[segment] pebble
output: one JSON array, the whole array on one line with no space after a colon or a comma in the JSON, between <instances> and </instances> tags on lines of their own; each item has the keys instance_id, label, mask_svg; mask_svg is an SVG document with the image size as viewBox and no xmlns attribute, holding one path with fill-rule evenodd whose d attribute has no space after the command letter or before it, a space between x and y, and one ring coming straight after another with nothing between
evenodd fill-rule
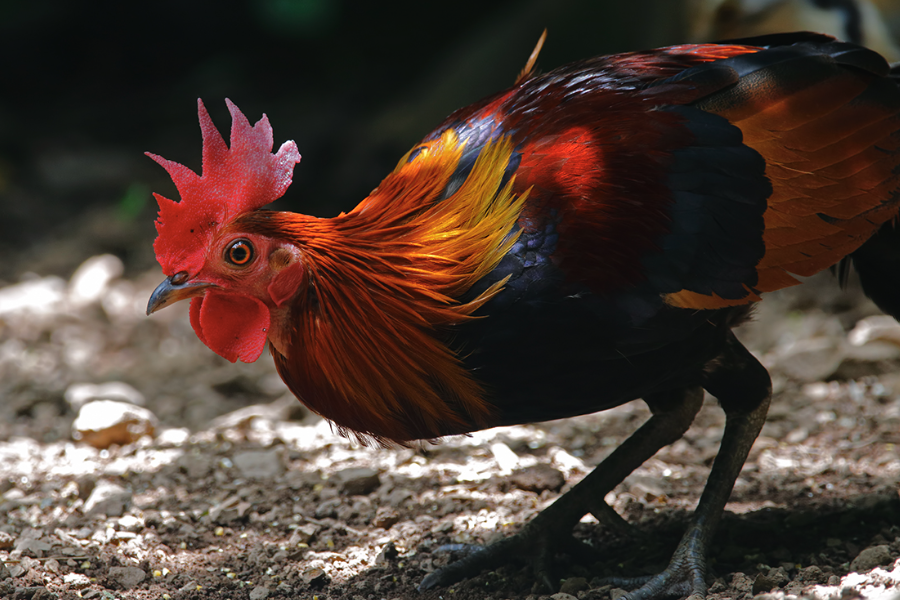
<instances>
[{"instance_id":1,"label":"pebble","mask_svg":"<svg viewBox=\"0 0 900 600\"><path fill-rule=\"evenodd\" d=\"M84 504L83 509L84 514L88 516L93 516L104 515L108 517L117 517L122 516L126 509L126 506L130 504L132 495L130 491L114 483L100 479Z\"/></svg>"},{"instance_id":2,"label":"pebble","mask_svg":"<svg viewBox=\"0 0 900 600\"><path fill-rule=\"evenodd\" d=\"M280 594L284 596L293 597L294 593L294 589L289 585L285 582L280 582L276 589Z\"/></svg>"},{"instance_id":3,"label":"pebble","mask_svg":"<svg viewBox=\"0 0 900 600\"><path fill-rule=\"evenodd\" d=\"M13 576L12 575L4 562L0 560L0 582Z\"/></svg>"},{"instance_id":4,"label":"pebble","mask_svg":"<svg viewBox=\"0 0 900 600\"><path fill-rule=\"evenodd\" d=\"M76 590L85 588L90 585L90 578L82 573L68 573L63 576L64 583L72 589Z\"/></svg>"},{"instance_id":5,"label":"pebble","mask_svg":"<svg viewBox=\"0 0 900 600\"><path fill-rule=\"evenodd\" d=\"M501 442L496 442L490 446L490 450L500 469L501 475L506 475L512 472L519 464L519 459L515 452L510 449L509 446Z\"/></svg>"},{"instance_id":6,"label":"pebble","mask_svg":"<svg viewBox=\"0 0 900 600\"><path fill-rule=\"evenodd\" d=\"M329 579L327 575L323 569L315 567L310 567L302 572L301 577L305 584L310 585L319 585L327 583Z\"/></svg>"},{"instance_id":7,"label":"pebble","mask_svg":"<svg viewBox=\"0 0 900 600\"><path fill-rule=\"evenodd\" d=\"M362 468L352 468L344 469L335 473L332 477L342 492L348 495L368 495L377 489L380 485L379 472L373 469L364 467Z\"/></svg>"},{"instance_id":8,"label":"pebble","mask_svg":"<svg viewBox=\"0 0 900 600\"><path fill-rule=\"evenodd\" d=\"M875 340L885 341L896 345L900 345L900 324L893 317L885 315L875 315L860 320L856 324L853 330L848 334L847 338L850 344L854 346L861 346Z\"/></svg>"},{"instance_id":9,"label":"pebble","mask_svg":"<svg viewBox=\"0 0 900 600\"><path fill-rule=\"evenodd\" d=\"M373 526L385 529L389 529L400 520L400 516L397 511L390 507L383 506L378 508L374 517L371 522Z\"/></svg>"},{"instance_id":10,"label":"pebble","mask_svg":"<svg viewBox=\"0 0 900 600\"><path fill-rule=\"evenodd\" d=\"M0 531L0 550L5 550L9 549L13 547L15 538L10 534L6 532Z\"/></svg>"},{"instance_id":11,"label":"pebble","mask_svg":"<svg viewBox=\"0 0 900 600\"><path fill-rule=\"evenodd\" d=\"M580 592L590 589L587 579L583 577L570 577L565 580L560 587L560 592L569 594L576 595Z\"/></svg>"},{"instance_id":12,"label":"pebble","mask_svg":"<svg viewBox=\"0 0 900 600\"><path fill-rule=\"evenodd\" d=\"M307 543L317 534L320 529L319 526L311 523L307 523L297 527L292 533L289 539L289 546L293 547L301 543Z\"/></svg>"},{"instance_id":13,"label":"pebble","mask_svg":"<svg viewBox=\"0 0 900 600\"><path fill-rule=\"evenodd\" d=\"M754 580L752 586L752 593L755 595L771 591L776 588L780 588L790 581L790 577L782 566L775 569L770 569L766 574L759 573Z\"/></svg>"},{"instance_id":14,"label":"pebble","mask_svg":"<svg viewBox=\"0 0 900 600\"><path fill-rule=\"evenodd\" d=\"M200 453L190 452L180 456L177 462L179 467L185 471L189 478L196 481L209 475L213 468L214 462L214 457Z\"/></svg>"},{"instance_id":15,"label":"pebble","mask_svg":"<svg viewBox=\"0 0 900 600\"><path fill-rule=\"evenodd\" d=\"M862 572L868 571L878 566L887 564L892 561L890 549L889 545L877 545L862 550L856 558L851 562L850 567L851 571Z\"/></svg>"},{"instance_id":16,"label":"pebble","mask_svg":"<svg viewBox=\"0 0 900 600\"><path fill-rule=\"evenodd\" d=\"M323 502L318 505L315 511L315 517L320 519L323 518L332 518L337 516L337 510L342 501L339 499L331 499Z\"/></svg>"},{"instance_id":17,"label":"pebble","mask_svg":"<svg viewBox=\"0 0 900 600\"><path fill-rule=\"evenodd\" d=\"M52 546L47 542L28 536L21 536L16 542L14 551L16 551L23 555L32 556L39 558L43 557L45 552L50 550Z\"/></svg>"},{"instance_id":18,"label":"pebble","mask_svg":"<svg viewBox=\"0 0 900 600\"><path fill-rule=\"evenodd\" d=\"M284 473L285 469L282 459L282 452L278 449L271 450L252 450L239 452L235 453L232 459L234 465L245 479L273 479Z\"/></svg>"},{"instance_id":19,"label":"pebble","mask_svg":"<svg viewBox=\"0 0 900 600\"><path fill-rule=\"evenodd\" d=\"M76 411L90 401L97 400L111 400L124 402L144 407L145 398L138 390L126 383L117 381L111 381L99 384L83 383L73 383L66 389L64 396L67 403Z\"/></svg>"},{"instance_id":20,"label":"pebble","mask_svg":"<svg viewBox=\"0 0 900 600\"><path fill-rule=\"evenodd\" d=\"M265 600L269 595L269 589L263 586L257 586L250 592L249 596L250 600Z\"/></svg>"},{"instance_id":21,"label":"pebble","mask_svg":"<svg viewBox=\"0 0 900 600\"><path fill-rule=\"evenodd\" d=\"M126 515L118 519L118 529L125 532L137 533L144 529L145 524L143 519L132 515Z\"/></svg>"},{"instance_id":22,"label":"pebble","mask_svg":"<svg viewBox=\"0 0 900 600\"><path fill-rule=\"evenodd\" d=\"M779 349L775 354L776 359L772 366L797 381L806 382L821 381L826 379L834 373L840 365L846 353L841 343L840 337L824 336L798 340Z\"/></svg>"},{"instance_id":23,"label":"pebble","mask_svg":"<svg viewBox=\"0 0 900 600\"><path fill-rule=\"evenodd\" d=\"M392 541L386 544L378 554L375 560L375 564L379 566L383 566L389 562L394 560L399 556L399 552L396 547L395 543Z\"/></svg>"},{"instance_id":24,"label":"pebble","mask_svg":"<svg viewBox=\"0 0 900 600\"><path fill-rule=\"evenodd\" d=\"M187 428L166 428L159 432L156 438L156 444L161 447L179 447L187 443L190 438L190 430Z\"/></svg>"},{"instance_id":25,"label":"pebble","mask_svg":"<svg viewBox=\"0 0 900 600\"><path fill-rule=\"evenodd\" d=\"M735 572L732 578L731 585L739 591L748 593L752 590L753 582L747 575L741 572Z\"/></svg>"},{"instance_id":26,"label":"pebble","mask_svg":"<svg viewBox=\"0 0 900 600\"><path fill-rule=\"evenodd\" d=\"M550 596L551 600L578 600L577 597L568 593L560 592Z\"/></svg>"},{"instance_id":27,"label":"pebble","mask_svg":"<svg viewBox=\"0 0 900 600\"><path fill-rule=\"evenodd\" d=\"M19 315L47 315L57 313L61 306L65 297L65 282L57 276L49 276L40 279L27 281L0 289L0 316Z\"/></svg>"},{"instance_id":28,"label":"pebble","mask_svg":"<svg viewBox=\"0 0 900 600\"><path fill-rule=\"evenodd\" d=\"M69 300L74 306L83 306L100 300L111 282L121 276L124 270L124 265L118 257L110 254L104 254L89 258L78 267L70 279L68 292Z\"/></svg>"},{"instance_id":29,"label":"pebble","mask_svg":"<svg viewBox=\"0 0 900 600\"><path fill-rule=\"evenodd\" d=\"M25 574L28 570L21 564L14 564L8 567L8 571L11 577L19 577Z\"/></svg>"},{"instance_id":30,"label":"pebble","mask_svg":"<svg viewBox=\"0 0 900 600\"><path fill-rule=\"evenodd\" d=\"M149 410L129 403L110 400L94 400L83 405L72 426L73 439L81 441L98 449L106 449L114 444L123 445L132 443L146 435L152 436L158 423L156 416Z\"/></svg>"},{"instance_id":31,"label":"pebble","mask_svg":"<svg viewBox=\"0 0 900 600\"><path fill-rule=\"evenodd\" d=\"M829 578L827 574L823 572L821 568L815 565L813 565L804 568L799 571L797 578L801 582L813 584L823 584L827 582Z\"/></svg>"},{"instance_id":32,"label":"pebble","mask_svg":"<svg viewBox=\"0 0 900 600\"><path fill-rule=\"evenodd\" d=\"M540 493L545 490L558 491L562 488L565 483L565 478L562 472L548 464L538 464L517 471L511 475L509 479L511 483L519 489Z\"/></svg>"}]
</instances>

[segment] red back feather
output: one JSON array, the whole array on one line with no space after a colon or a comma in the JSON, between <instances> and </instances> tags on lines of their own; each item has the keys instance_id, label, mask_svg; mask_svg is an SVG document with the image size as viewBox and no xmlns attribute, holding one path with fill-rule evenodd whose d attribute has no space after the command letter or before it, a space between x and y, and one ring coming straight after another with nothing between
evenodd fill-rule
<instances>
[{"instance_id":1,"label":"red back feather","mask_svg":"<svg viewBox=\"0 0 900 600\"><path fill-rule=\"evenodd\" d=\"M155 193L160 209L156 225L158 236L153 247L165 274L170 276L183 271L192 277L202 268L211 239L219 227L240 215L259 208L281 197L290 185L294 166L301 158L294 141L287 141L273 154L273 131L265 114L253 127L235 105L226 99L232 122L230 149L216 128L202 102L198 98L198 111L203 140L202 175L198 175L185 166L152 154L146 154L165 168L173 180L181 197L181 202L175 202Z\"/></svg>"}]
</instances>

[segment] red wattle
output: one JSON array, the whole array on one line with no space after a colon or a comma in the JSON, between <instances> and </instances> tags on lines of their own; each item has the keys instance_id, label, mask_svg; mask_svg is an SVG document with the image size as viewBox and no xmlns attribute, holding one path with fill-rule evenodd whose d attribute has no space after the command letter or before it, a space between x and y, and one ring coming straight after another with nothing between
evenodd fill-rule
<instances>
[{"instance_id":1,"label":"red wattle","mask_svg":"<svg viewBox=\"0 0 900 600\"><path fill-rule=\"evenodd\" d=\"M214 290L208 290L203 298L196 298L191 301L190 320L196 334L210 349L231 362L235 362L239 359L247 363L256 361L262 353L266 343L270 320L268 308L260 301L248 296L221 293Z\"/></svg>"}]
</instances>

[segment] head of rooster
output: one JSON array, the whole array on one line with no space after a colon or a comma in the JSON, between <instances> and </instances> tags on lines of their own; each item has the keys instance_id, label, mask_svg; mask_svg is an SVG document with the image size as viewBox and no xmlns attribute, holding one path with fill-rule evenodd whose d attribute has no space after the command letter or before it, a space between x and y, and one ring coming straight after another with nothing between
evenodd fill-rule
<instances>
[{"instance_id":1,"label":"head of rooster","mask_svg":"<svg viewBox=\"0 0 900 600\"><path fill-rule=\"evenodd\" d=\"M303 267L295 247L272 238L236 230L228 226L237 215L255 210L281 197L292 182L293 168L301 159L295 143L288 140L273 154L273 131L265 114L253 127L233 103L226 101L233 121L229 148L216 128L202 102L197 100L203 141L202 176L184 166L149 153L172 177L182 199L179 203L154 193L159 205L159 216L156 222L158 236L154 244L154 250L167 278L153 292L146 310L149 314L180 300L190 298L190 321L198 337L214 351L229 360L255 361L262 353L273 322L282 316L280 308L298 288L303 276Z\"/></svg>"}]
</instances>

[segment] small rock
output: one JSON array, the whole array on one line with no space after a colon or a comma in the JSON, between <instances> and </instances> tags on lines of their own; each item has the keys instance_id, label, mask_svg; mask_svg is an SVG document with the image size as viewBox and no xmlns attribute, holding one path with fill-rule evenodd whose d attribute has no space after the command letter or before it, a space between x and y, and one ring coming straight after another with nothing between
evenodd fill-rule
<instances>
[{"instance_id":1,"label":"small rock","mask_svg":"<svg viewBox=\"0 0 900 600\"><path fill-rule=\"evenodd\" d=\"M887 564L891 562L891 554L889 545L877 545L865 549L851 562L850 567L851 571L862 572L868 571L878 566Z\"/></svg>"},{"instance_id":2,"label":"small rock","mask_svg":"<svg viewBox=\"0 0 900 600\"><path fill-rule=\"evenodd\" d=\"M86 501L83 507L84 514L88 516L106 515L108 517L119 517L124 513L127 505L130 504L132 495L130 491L114 483L103 480L100 480Z\"/></svg>"},{"instance_id":3,"label":"small rock","mask_svg":"<svg viewBox=\"0 0 900 600\"><path fill-rule=\"evenodd\" d=\"M124 402L144 407L145 401L144 395L133 387L123 382L113 381L99 384L83 383L73 383L65 390L64 398L75 412L87 403L94 400L111 400Z\"/></svg>"},{"instance_id":4,"label":"small rock","mask_svg":"<svg viewBox=\"0 0 900 600\"><path fill-rule=\"evenodd\" d=\"M55 276L50 276L40 279L26 281L0 289L0 315L7 317L11 315L46 315L56 313L63 301L65 284L63 280Z\"/></svg>"},{"instance_id":5,"label":"small rock","mask_svg":"<svg viewBox=\"0 0 900 600\"><path fill-rule=\"evenodd\" d=\"M90 584L90 578L84 574L78 573L68 573L62 577L64 582L71 589L77 590L87 588Z\"/></svg>"},{"instance_id":6,"label":"small rock","mask_svg":"<svg viewBox=\"0 0 900 600\"><path fill-rule=\"evenodd\" d=\"M383 566L398 557L399 553L393 541L391 541L385 545L376 557L375 564L379 566Z\"/></svg>"},{"instance_id":7,"label":"small rock","mask_svg":"<svg viewBox=\"0 0 900 600\"><path fill-rule=\"evenodd\" d=\"M798 340L779 349L776 353L777 359L774 364L779 371L796 380L803 382L820 381L826 379L836 371L843 359L846 353L839 337L823 336Z\"/></svg>"},{"instance_id":8,"label":"small rock","mask_svg":"<svg viewBox=\"0 0 900 600\"><path fill-rule=\"evenodd\" d=\"M11 577L19 577L25 574L28 570L21 564L14 564L8 567L8 571Z\"/></svg>"},{"instance_id":9,"label":"small rock","mask_svg":"<svg viewBox=\"0 0 900 600\"><path fill-rule=\"evenodd\" d=\"M156 444L161 447L179 447L187 443L190 438L190 430L187 428L168 428L160 431L156 438Z\"/></svg>"},{"instance_id":10,"label":"small rock","mask_svg":"<svg viewBox=\"0 0 900 600\"><path fill-rule=\"evenodd\" d=\"M271 450L253 450L238 452L231 458L234 464L240 472L243 477L249 479L273 479L284 473L285 469L282 459L282 452L278 449Z\"/></svg>"},{"instance_id":11,"label":"small rock","mask_svg":"<svg viewBox=\"0 0 900 600\"><path fill-rule=\"evenodd\" d=\"M13 576L12 575L4 562L0 559L0 582Z\"/></svg>"},{"instance_id":12,"label":"small rock","mask_svg":"<svg viewBox=\"0 0 900 600\"><path fill-rule=\"evenodd\" d=\"M774 569L770 569L766 574L760 573L755 578L752 585L752 593L755 595L771 591L776 588L780 588L790 581L790 578L785 570L781 567Z\"/></svg>"},{"instance_id":13,"label":"small rock","mask_svg":"<svg viewBox=\"0 0 900 600\"><path fill-rule=\"evenodd\" d=\"M856 323L855 327L847 336L848 341L854 346L861 346L875 340L882 340L896 345L900 345L900 324L892 317L885 315L878 315L865 318Z\"/></svg>"},{"instance_id":14,"label":"small rock","mask_svg":"<svg viewBox=\"0 0 900 600\"><path fill-rule=\"evenodd\" d=\"M329 578L322 568L313 567L309 567L300 575L305 584L318 587L327 583Z\"/></svg>"},{"instance_id":15,"label":"small rock","mask_svg":"<svg viewBox=\"0 0 900 600\"><path fill-rule=\"evenodd\" d=\"M146 577L146 572L139 568L135 567L110 567L108 575L110 579L114 580L125 589L130 589L141 583Z\"/></svg>"},{"instance_id":16,"label":"small rock","mask_svg":"<svg viewBox=\"0 0 900 600\"><path fill-rule=\"evenodd\" d=\"M414 492L406 488L392 488L384 499L388 505L394 508L398 508L408 500L415 496Z\"/></svg>"},{"instance_id":17,"label":"small rock","mask_svg":"<svg viewBox=\"0 0 900 600\"><path fill-rule=\"evenodd\" d=\"M265 600L269 595L269 589L263 586L257 586L250 592L249 596L250 600Z\"/></svg>"},{"instance_id":18,"label":"small rock","mask_svg":"<svg viewBox=\"0 0 900 600\"><path fill-rule=\"evenodd\" d=\"M320 519L323 518L333 518L337 516L337 510L341 503L341 499L330 499L332 500L327 500L318 505L315 511L315 517Z\"/></svg>"},{"instance_id":19,"label":"small rock","mask_svg":"<svg viewBox=\"0 0 900 600\"><path fill-rule=\"evenodd\" d=\"M518 466L519 462L518 455L504 443L498 442L490 445L490 450L500 469L501 475L506 475L512 472Z\"/></svg>"},{"instance_id":20,"label":"small rock","mask_svg":"<svg viewBox=\"0 0 900 600\"><path fill-rule=\"evenodd\" d=\"M18 551L21 555L32 556L38 558L44 557L44 552L51 550L51 544L41 540L26 536L21 536L16 542L14 551Z\"/></svg>"},{"instance_id":21,"label":"small rock","mask_svg":"<svg viewBox=\"0 0 900 600\"><path fill-rule=\"evenodd\" d=\"M136 533L142 531L145 525L144 520L138 517L131 515L126 515L118 519L118 529L121 531Z\"/></svg>"},{"instance_id":22,"label":"small rock","mask_svg":"<svg viewBox=\"0 0 900 600\"><path fill-rule=\"evenodd\" d=\"M377 489L380 484L379 473L371 468L362 468L350 468L339 471L333 475L333 478L342 492L348 495L368 495Z\"/></svg>"},{"instance_id":23,"label":"small rock","mask_svg":"<svg viewBox=\"0 0 900 600\"><path fill-rule=\"evenodd\" d=\"M311 523L307 523L297 527L292 533L288 543L291 548L301 543L308 543L318 532L320 528L319 526Z\"/></svg>"},{"instance_id":24,"label":"small rock","mask_svg":"<svg viewBox=\"0 0 900 600\"><path fill-rule=\"evenodd\" d=\"M279 583L276 589L281 595L290 597L294 597L294 589L290 585L283 581Z\"/></svg>"},{"instance_id":25,"label":"small rock","mask_svg":"<svg viewBox=\"0 0 900 600\"><path fill-rule=\"evenodd\" d=\"M12 600L56 600L58 595L51 593L46 587L40 586L38 587L25 587L17 588Z\"/></svg>"},{"instance_id":26,"label":"small rock","mask_svg":"<svg viewBox=\"0 0 900 600\"><path fill-rule=\"evenodd\" d=\"M745 574L741 572L735 572L732 577L731 585L739 591L748 593L751 592L753 585L753 581Z\"/></svg>"},{"instance_id":27,"label":"small rock","mask_svg":"<svg viewBox=\"0 0 900 600\"><path fill-rule=\"evenodd\" d=\"M561 592L556 593L550 596L551 600L578 600L576 596L567 593Z\"/></svg>"},{"instance_id":28,"label":"small rock","mask_svg":"<svg viewBox=\"0 0 900 600\"><path fill-rule=\"evenodd\" d=\"M588 590L590 587L586 578L580 577L570 577L565 580L560 587L560 592L568 594L575 595L579 592Z\"/></svg>"},{"instance_id":29,"label":"small rock","mask_svg":"<svg viewBox=\"0 0 900 600\"><path fill-rule=\"evenodd\" d=\"M76 269L69 282L69 301L76 306L83 306L101 299L111 282L122 275L124 268L122 261L116 256L109 254L90 257Z\"/></svg>"},{"instance_id":30,"label":"small rock","mask_svg":"<svg viewBox=\"0 0 900 600\"><path fill-rule=\"evenodd\" d=\"M617 600L622 597L628 594L628 591L620 588L612 588L609 592L611 600Z\"/></svg>"},{"instance_id":31,"label":"small rock","mask_svg":"<svg viewBox=\"0 0 900 600\"><path fill-rule=\"evenodd\" d=\"M565 478L561 471L547 464L540 464L518 470L509 477L510 482L518 488L528 491L539 493L545 490L558 491L562 488L565 483Z\"/></svg>"},{"instance_id":32,"label":"small rock","mask_svg":"<svg viewBox=\"0 0 900 600\"><path fill-rule=\"evenodd\" d=\"M811 584L825 584L828 580L828 575L823 572L821 568L815 565L814 565L803 568L799 572L797 578L800 582Z\"/></svg>"},{"instance_id":33,"label":"small rock","mask_svg":"<svg viewBox=\"0 0 900 600\"><path fill-rule=\"evenodd\" d=\"M83 405L72 426L74 439L88 444L99 449L106 449L114 444L123 445L135 442L145 435L153 435L158 421L155 415L147 409L128 403L109 400L94 400Z\"/></svg>"},{"instance_id":34,"label":"small rock","mask_svg":"<svg viewBox=\"0 0 900 600\"><path fill-rule=\"evenodd\" d=\"M14 543L14 537L10 534L6 532L0 531L0 550L6 550L12 548Z\"/></svg>"},{"instance_id":35,"label":"small rock","mask_svg":"<svg viewBox=\"0 0 900 600\"><path fill-rule=\"evenodd\" d=\"M385 529L389 529L400 520L400 516L397 511L390 507L383 506L378 508L374 517L372 520L372 526L379 527Z\"/></svg>"},{"instance_id":36,"label":"small rock","mask_svg":"<svg viewBox=\"0 0 900 600\"><path fill-rule=\"evenodd\" d=\"M190 452L180 456L177 462L180 468L184 470L190 479L195 481L204 478L212 471L214 464L214 458L204 454Z\"/></svg>"}]
</instances>

